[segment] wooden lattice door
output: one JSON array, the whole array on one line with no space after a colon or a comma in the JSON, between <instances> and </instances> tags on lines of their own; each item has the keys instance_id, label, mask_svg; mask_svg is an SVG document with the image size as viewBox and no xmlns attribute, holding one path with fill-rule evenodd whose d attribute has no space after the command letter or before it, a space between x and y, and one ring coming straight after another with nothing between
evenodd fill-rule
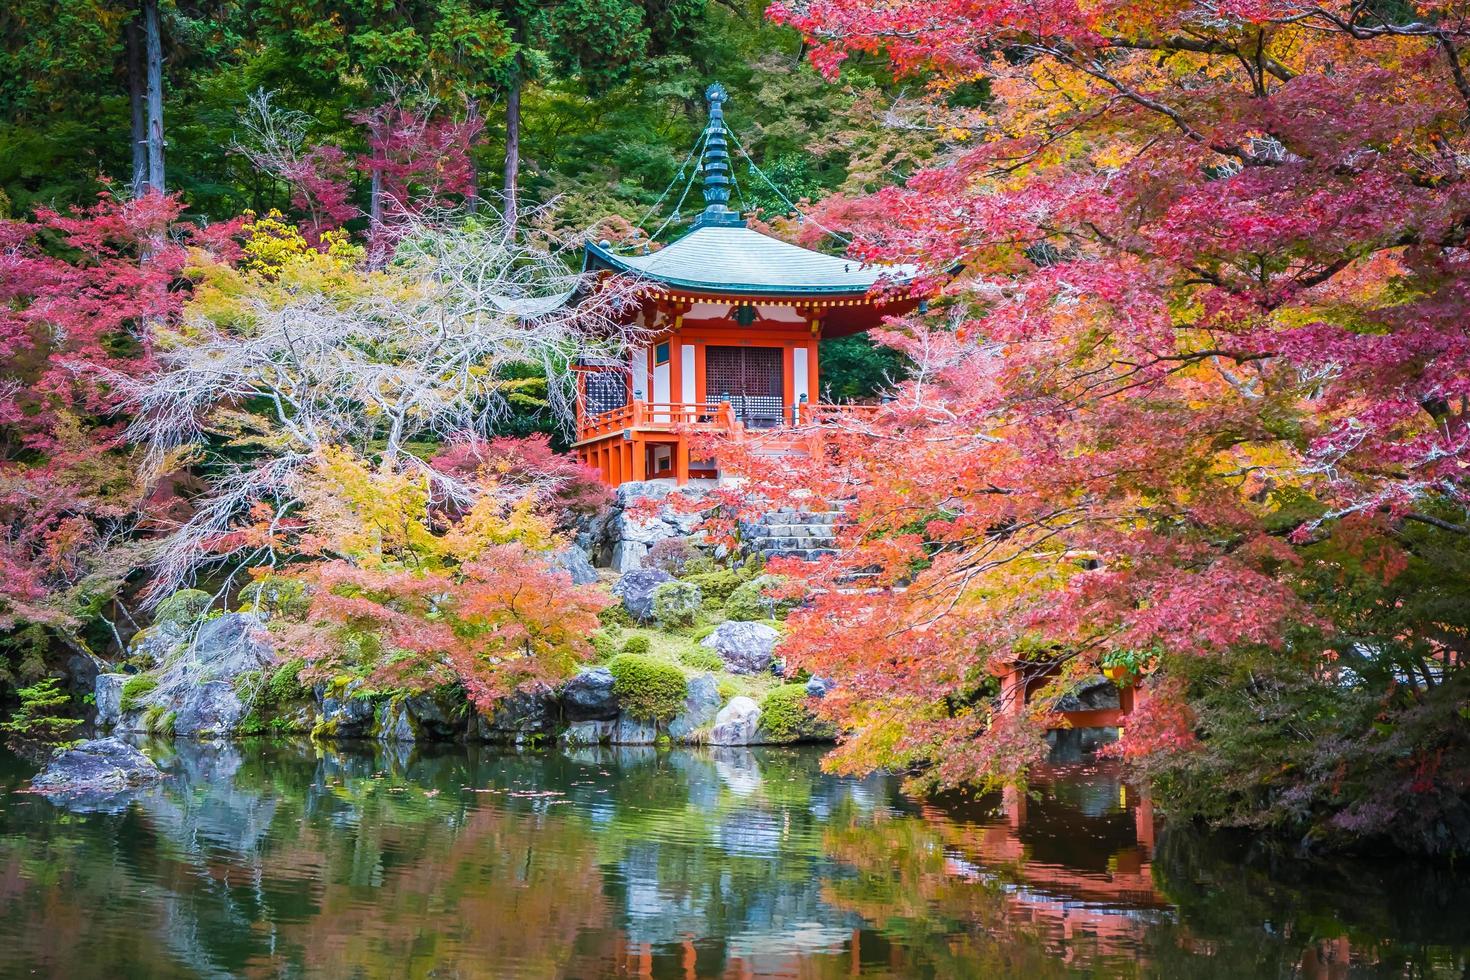
<instances>
[{"instance_id":1,"label":"wooden lattice door","mask_svg":"<svg viewBox=\"0 0 1470 980\"><path fill-rule=\"evenodd\" d=\"M729 401L737 417L749 428L771 428L781 425L784 409L783 395L784 387L782 350L778 348L754 347L711 346L706 349L705 388L707 400L713 407L724 401Z\"/></svg>"}]
</instances>

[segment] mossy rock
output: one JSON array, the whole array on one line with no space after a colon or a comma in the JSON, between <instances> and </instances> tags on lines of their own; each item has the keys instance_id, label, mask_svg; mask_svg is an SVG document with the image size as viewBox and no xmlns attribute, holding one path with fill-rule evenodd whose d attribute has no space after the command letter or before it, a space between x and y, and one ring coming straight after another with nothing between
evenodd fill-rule
<instances>
[{"instance_id":1,"label":"mossy rock","mask_svg":"<svg viewBox=\"0 0 1470 980\"><path fill-rule=\"evenodd\" d=\"M243 610L251 611L258 609L270 619L303 619L309 611L311 603L305 584L300 580L278 575L267 575L245 586L239 594L238 604Z\"/></svg>"},{"instance_id":2,"label":"mossy rock","mask_svg":"<svg viewBox=\"0 0 1470 980\"><path fill-rule=\"evenodd\" d=\"M682 710L687 691L687 684L684 674L674 665L636 654L624 653L613 659L607 666L614 678L614 693L625 712L633 718L662 723L670 722Z\"/></svg>"},{"instance_id":3,"label":"mossy rock","mask_svg":"<svg viewBox=\"0 0 1470 980\"><path fill-rule=\"evenodd\" d=\"M213 601L213 596L201 590L193 589L185 589L174 593L161 601L155 611L154 619L155 625L166 624L183 627L190 626L203 618Z\"/></svg>"},{"instance_id":4,"label":"mossy rock","mask_svg":"<svg viewBox=\"0 0 1470 980\"><path fill-rule=\"evenodd\" d=\"M141 707L142 700L158 686L158 679L150 675L141 674L130 677L122 686L119 702L119 711L126 713Z\"/></svg>"},{"instance_id":5,"label":"mossy rock","mask_svg":"<svg viewBox=\"0 0 1470 980\"><path fill-rule=\"evenodd\" d=\"M835 736L835 732L831 726L816 719L808 707L808 696L804 684L785 684L769 692L761 703L760 729L764 741L783 743L820 740L829 740Z\"/></svg>"},{"instance_id":6,"label":"mossy rock","mask_svg":"<svg viewBox=\"0 0 1470 980\"><path fill-rule=\"evenodd\" d=\"M790 600L777 600L766 597L764 591L784 584L785 579L780 576L763 574L741 585L732 592L725 604L725 610L730 620L743 621L757 621L775 618L780 620L796 603Z\"/></svg>"},{"instance_id":7,"label":"mossy rock","mask_svg":"<svg viewBox=\"0 0 1470 980\"><path fill-rule=\"evenodd\" d=\"M665 629L692 626L701 609L702 595L698 586L686 581L665 582L655 588L652 595L654 619Z\"/></svg>"},{"instance_id":8,"label":"mossy rock","mask_svg":"<svg viewBox=\"0 0 1470 980\"><path fill-rule=\"evenodd\" d=\"M727 600L734 591L747 581L746 577L741 575L738 570L722 568L710 572L688 575L682 580L698 587L706 600L722 604Z\"/></svg>"}]
</instances>

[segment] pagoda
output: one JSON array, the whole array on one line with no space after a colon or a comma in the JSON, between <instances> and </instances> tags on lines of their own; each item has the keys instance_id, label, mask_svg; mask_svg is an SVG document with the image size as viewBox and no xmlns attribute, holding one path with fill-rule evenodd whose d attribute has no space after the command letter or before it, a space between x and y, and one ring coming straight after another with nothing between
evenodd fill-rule
<instances>
[{"instance_id":1,"label":"pagoda","mask_svg":"<svg viewBox=\"0 0 1470 980\"><path fill-rule=\"evenodd\" d=\"M701 431L716 431L740 440L759 433L760 443L775 452L798 451L810 442L796 437L841 411L861 411L863 407L819 405L819 341L864 331L880 324L884 316L908 312L917 303L904 287L915 276L913 267L871 265L794 246L749 228L741 212L730 209L732 177L723 109L727 93L718 83L707 88L708 117L698 169L705 205L687 234L663 248L630 253L613 249L606 241L586 246L586 270L633 277L640 285L640 302L629 317L652 339L631 351L626 362L583 364L578 369L576 453L612 486L648 479L719 478L714 460L690 459L690 436Z\"/></svg>"}]
</instances>

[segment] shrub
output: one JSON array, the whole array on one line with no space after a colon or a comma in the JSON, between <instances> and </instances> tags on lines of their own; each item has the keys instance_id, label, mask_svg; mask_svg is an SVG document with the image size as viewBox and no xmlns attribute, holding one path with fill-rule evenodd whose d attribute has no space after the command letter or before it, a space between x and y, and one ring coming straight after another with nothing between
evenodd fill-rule
<instances>
[{"instance_id":1,"label":"shrub","mask_svg":"<svg viewBox=\"0 0 1470 980\"><path fill-rule=\"evenodd\" d=\"M683 538L675 537L661 540L655 543L643 558L641 564L643 568L658 569L676 577L683 575L689 562L697 556L697 550Z\"/></svg>"},{"instance_id":2,"label":"shrub","mask_svg":"<svg viewBox=\"0 0 1470 980\"><path fill-rule=\"evenodd\" d=\"M150 675L136 675L131 677L123 684L120 695L120 710L125 712L133 710L140 706L140 702L157 687L158 683L157 679Z\"/></svg>"},{"instance_id":3,"label":"shrub","mask_svg":"<svg viewBox=\"0 0 1470 980\"><path fill-rule=\"evenodd\" d=\"M69 709L71 698L61 687L58 679L48 677L31 686L21 688L16 691L20 704L8 721L0 723L0 730L18 738L51 742L61 740L64 735L81 723L81 719L68 717L57 712Z\"/></svg>"},{"instance_id":4,"label":"shrub","mask_svg":"<svg viewBox=\"0 0 1470 980\"><path fill-rule=\"evenodd\" d=\"M623 708L633 717L664 723L673 719L682 709L687 690L686 678L676 666L635 654L623 653L607 665L614 678L614 692Z\"/></svg>"},{"instance_id":5,"label":"shrub","mask_svg":"<svg viewBox=\"0 0 1470 980\"><path fill-rule=\"evenodd\" d=\"M616 603L601 610L598 615L599 622L605 627L617 626L626 627L634 625L634 618L621 603Z\"/></svg>"},{"instance_id":6,"label":"shrub","mask_svg":"<svg viewBox=\"0 0 1470 980\"><path fill-rule=\"evenodd\" d=\"M309 611L311 603L304 582L298 579L275 575L267 575L245 586L238 595L238 604L242 609L253 610L257 608L269 618L303 619Z\"/></svg>"},{"instance_id":7,"label":"shrub","mask_svg":"<svg viewBox=\"0 0 1470 980\"><path fill-rule=\"evenodd\" d=\"M693 647L679 653L678 658L680 662L691 669L705 671L720 671L724 669L724 663L717 652L703 647Z\"/></svg>"},{"instance_id":8,"label":"shrub","mask_svg":"<svg viewBox=\"0 0 1470 980\"><path fill-rule=\"evenodd\" d=\"M784 577L773 575L762 575L741 585L732 592L725 604L725 610L730 619L740 621L753 621L775 618L784 618L785 613L796 604L790 600L775 600L764 595L765 590L781 586L785 581Z\"/></svg>"},{"instance_id":9,"label":"shrub","mask_svg":"<svg viewBox=\"0 0 1470 980\"><path fill-rule=\"evenodd\" d=\"M705 573L689 575L683 580L698 587L707 599L711 599L723 604L730 596L746 580L734 569L717 569Z\"/></svg>"},{"instance_id":10,"label":"shrub","mask_svg":"<svg viewBox=\"0 0 1470 980\"><path fill-rule=\"evenodd\" d=\"M294 701L302 700L309 694L309 690L299 679L299 675L306 666L306 658L298 657L284 663L271 675L258 696L258 703L269 705L284 705Z\"/></svg>"},{"instance_id":11,"label":"shrub","mask_svg":"<svg viewBox=\"0 0 1470 980\"><path fill-rule=\"evenodd\" d=\"M615 656L618 652L617 641L610 635L602 631L597 631L591 637L594 650L594 661L599 662L605 662Z\"/></svg>"},{"instance_id":12,"label":"shrub","mask_svg":"<svg viewBox=\"0 0 1470 980\"><path fill-rule=\"evenodd\" d=\"M691 626L701 609L702 597L699 587L688 582L681 581L665 582L656 587L653 593L653 610L656 621L665 628Z\"/></svg>"},{"instance_id":13,"label":"shrub","mask_svg":"<svg viewBox=\"0 0 1470 980\"><path fill-rule=\"evenodd\" d=\"M806 740L832 738L833 734L831 727L815 718L807 707L807 694L803 684L786 684L772 690L761 702L760 727L770 740L778 742L793 742Z\"/></svg>"},{"instance_id":14,"label":"shrub","mask_svg":"<svg viewBox=\"0 0 1470 980\"><path fill-rule=\"evenodd\" d=\"M189 626L202 618L213 601L213 597L209 593L196 589L185 589L174 593L160 602L156 609L154 619L155 624L162 624L166 623L179 626Z\"/></svg>"},{"instance_id":15,"label":"shrub","mask_svg":"<svg viewBox=\"0 0 1470 980\"><path fill-rule=\"evenodd\" d=\"M641 656L647 655L650 652L651 646L648 636L635 634L627 639L622 648L624 653Z\"/></svg>"},{"instance_id":16,"label":"shrub","mask_svg":"<svg viewBox=\"0 0 1470 980\"><path fill-rule=\"evenodd\" d=\"M717 571L719 567L713 558L703 553L697 553L685 563L680 577L687 578L694 575L711 573Z\"/></svg>"}]
</instances>

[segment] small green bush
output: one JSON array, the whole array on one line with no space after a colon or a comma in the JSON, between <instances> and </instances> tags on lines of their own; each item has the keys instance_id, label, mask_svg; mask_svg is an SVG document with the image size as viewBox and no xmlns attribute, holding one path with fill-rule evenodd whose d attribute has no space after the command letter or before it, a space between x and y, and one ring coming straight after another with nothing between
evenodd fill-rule
<instances>
[{"instance_id":1,"label":"small green bush","mask_svg":"<svg viewBox=\"0 0 1470 980\"><path fill-rule=\"evenodd\" d=\"M604 626L614 626L627 627L635 625L633 617L621 603L616 603L602 610L598 615L600 623Z\"/></svg>"},{"instance_id":2,"label":"small green bush","mask_svg":"<svg viewBox=\"0 0 1470 980\"><path fill-rule=\"evenodd\" d=\"M685 581L674 581L661 584L653 590L653 610L655 619L663 628L676 628L689 626L693 624L701 608L702 596L698 586Z\"/></svg>"},{"instance_id":3,"label":"small green bush","mask_svg":"<svg viewBox=\"0 0 1470 980\"><path fill-rule=\"evenodd\" d=\"M61 712L70 711L71 699L68 693L61 688L59 679L47 677L28 687L21 688L15 691L21 703L8 721L0 722L0 731L22 739L52 742L60 741L71 730L82 723L82 719L64 716Z\"/></svg>"},{"instance_id":4,"label":"small green bush","mask_svg":"<svg viewBox=\"0 0 1470 980\"><path fill-rule=\"evenodd\" d=\"M635 634L629 637L623 644L622 653L638 656L645 656L650 652L651 646L649 638L644 635Z\"/></svg>"},{"instance_id":5,"label":"small green bush","mask_svg":"<svg viewBox=\"0 0 1470 980\"><path fill-rule=\"evenodd\" d=\"M140 706L141 700L154 690L158 684L157 678L149 675L134 675L124 682L120 695L120 710L125 712L133 710Z\"/></svg>"},{"instance_id":6,"label":"small green bush","mask_svg":"<svg viewBox=\"0 0 1470 980\"><path fill-rule=\"evenodd\" d=\"M687 576L683 581L696 585L707 599L716 600L721 603L725 602L736 589L746 581L735 569L718 569L709 572Z\"/></svg>"},{"instance_id":7,"label":"small green bush","mask_svg":"<svg viewBox=\"0 0 1470 980\"><path fill-rule=\"evenodd\" d=\"M257 698L257 704L279 706L306 699L310 692L299 680L299 675L306 666L305 657L298 657L284 663L274 672L263 686Z\"/></svg>"},{"instance_id":8,"label":"small green bush","mask_svg":"<svg viewBox=\"0 0 1470 980\"><path fill-rule=\"evenodd\" d=\"M195 589L185 589L174 593L160 602L155 612L154 621L156 625L166 623L178 626L191 626L204 616L214 599L209 593Z\"/></svg>"},{"instance_id":9,"label":"small green bush","mask_svg":"<svg viewBox=\"0 0 1470 980\"><path fill-rule=\"evenodd\" d=\"M257 608L269 618L295 620L304 618L309 611L311 603L304 583L300 580L278 575L267 575L245 586L239 593L238 604L243 611L253 611Z\"/></svg>"},{"instance_id":10,"label":"small green bush","mask_svg":"<svg viewBox=\"0 0 1470 980\"><path fill-rule=\"evenodd\" d=\"M679 662L692 669L704 671L720 671L724 669L724 662L716 651L702 647L694 647L678 653Z\"/></svg>"},{"instance_id":11,"label":"small green bush","mask_svg":"<svg viewBox=\"0 0 1470 980\"><path fill-rule=\"evenodd\" d=\"M763 591L785 583L784 577L772 575L762 575L741 585L732 592L725 604L725 610L730 619L740 621L755 621L783 617L795 603L789 600L777 600L766 597Z\"/></svg>"},{"instance_id":12,"label":"small green bush","mask_svg":"<svg viewBox=\"0 0 1470 980\"><path fill-rule=\"evenodd\" d=\"M618 646L616 641L613 637L602 631L592 633L591 640L594 650L594 659L598 662L605 662L615 656L618 652Z\"/></svg>"},{"instance_id":13,"label":"small green bush","mask_svg":"<svg viewBox=\"0 0 1470 980\"><path fill-rule=\"evenodd\" d=\"M705 574L717 571L719 567L716 561L711 557L700 552L686 561L679 577L686 579L694 575Z\"/></svg>"},{"instance_id":14,"label":"small green bush","mask_svg":"<svg viewBox=\"0 0 1470 980\"><path fill-rule=\"evenodd\" d=\"M624 710L636 718L665 723L675 718L682 709L687 690L687 684L683 673L673 665L635 654L623 653L610 662L608 668L614 678L614 692Z\"/></svg>"},{"instance_id":15,"label":"small green bush","mask_svg":"<svg viewBox=\"0 0 1470 980\"><path fill-rule=\"evenodd\" d=\"M831 727L817 720L808 709L805 686L801 684L787 684L776 688L766 695L761 704L760 727L770 740L778 742L791 742L830 738L833 733Z\"/></svg>"}]
</instances>

